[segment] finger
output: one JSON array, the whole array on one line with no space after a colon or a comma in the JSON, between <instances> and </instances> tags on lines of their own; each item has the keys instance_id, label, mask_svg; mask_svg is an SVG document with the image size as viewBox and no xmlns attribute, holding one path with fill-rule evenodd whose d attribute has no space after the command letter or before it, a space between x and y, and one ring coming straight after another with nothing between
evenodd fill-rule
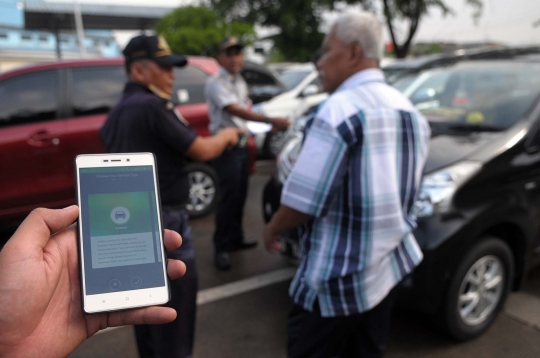
<instances>
[{"instance_id":1,"label":"finger","mask_svg":"<svg viewBox=\"0 0 540 358\"><path fill-rule=\"evenodd\" d=\"M173 308L153 306L155 307L149 307L138 309L110 313L108 319L107 326L110 327L139 324L162 324L171 322L176 318L177 314Z\"/></svg>"},{"instance_id":2,"label":"finger","mask_svg":"<svg viewBox=\"0 0 540 358\"><path fill-rule=\"evenodd\" d=\"M164 232L164 243L167 250L168 251L172 251L180 247L182 243L182 237L176 232L171 230L165 229Z\"/></svg>"},{"instance_id":3,"label":"finger","mask_svg":"<svg viewBox=\"0 0 540 358\"><path fill-rule=\"evenodd\" d=\"M26 244L37 245L42 248L45 247L51 235L65 229L73 223L77 219L79 212L78 207L74 205L63 209L56 210L41 208L33 210L23 222L14 234L11 240L15 240L17 243Z\"/></svg>"},{"instance_id":4,"label":"finger","mask_svg":"<svg viewBox=\"0 0 540 358\"><path fill-rule=\"evenodd\" d=\"M185 274L187 269L185 264L182 261L173 259L168 259L167 271L169 276L172 281L181 277Z\"/></svg>"}]
</instances>

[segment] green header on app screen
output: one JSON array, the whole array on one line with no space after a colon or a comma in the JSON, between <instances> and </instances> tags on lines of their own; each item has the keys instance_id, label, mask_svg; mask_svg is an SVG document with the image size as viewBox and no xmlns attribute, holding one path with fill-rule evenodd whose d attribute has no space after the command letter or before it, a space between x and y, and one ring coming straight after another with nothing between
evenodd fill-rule
<instances>
[{"instance_id":1,"label":"green header on app screen","mask_svg":"<svg viewBox=\"0 0 540 358\"><path fill-rule=\"evenodd\" d=\"M80 171L82 173L100 173L121 172L144 171L152 171L152 166L128 166L126 167L107 167L85 168L81 168Z\"/></svg>"},{"instance_id":2,"label":"green header on app screen","mask_svg":"<svg viewBox=\"0 0 540 358\"><path fill-rule=\"evenodd\" d=\"M152 193L146 192L129 192L125 193L92 194L88 196L90 227L90 233L92 237L113 235L152 232L152 227L151 218L156 215L150 210L155 206L150 204Z\"/></svg>"}]
</instances>

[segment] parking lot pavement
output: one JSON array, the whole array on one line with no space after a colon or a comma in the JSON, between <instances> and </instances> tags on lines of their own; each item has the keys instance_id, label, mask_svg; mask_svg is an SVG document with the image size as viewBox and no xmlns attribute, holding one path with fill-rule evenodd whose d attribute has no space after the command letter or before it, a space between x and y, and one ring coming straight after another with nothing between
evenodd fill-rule
<instances>
[{"instance_id":1,"label":"parking lot pavement","mask_svg":"<svg viewBox=\"0 0 540 358\"><path fill-rule=\"evenodd\" d=\"M267 254L260 243L256 249L232 253L232 270L220 273L213 267L213 215L192 221L200 283L194 358L284 357L286 344L285 325L289 301L287 291L294 268L278 256ZM471 342L459 343L446 338L438 331L430 320L422 315L402 308L396 309L393 315L387 357L392 358L500 358L504 357L535 358L540 357L540 268L530 272L524 291L511 294L503 313L486 334ZM70 357L76 358L97 357L129 358L138 356L132 327L124 327L99 333L81 345ZM259 163L259 171L250 179L250 192L245 212L245 226L247 238L260 238L263 228L261 205L262 189L273 170L272 162Z\"/></svg>"}]
</instances>

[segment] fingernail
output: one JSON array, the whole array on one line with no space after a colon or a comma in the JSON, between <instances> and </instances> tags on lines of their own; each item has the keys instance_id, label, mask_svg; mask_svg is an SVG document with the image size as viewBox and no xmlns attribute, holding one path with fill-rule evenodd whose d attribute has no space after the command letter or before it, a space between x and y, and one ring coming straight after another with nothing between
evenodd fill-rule
<instances>
[{"instance_id":1,"label":"fingernail","mask_svg":"<svg viewBox=\"0 0 540 358\"><path fill-rule=\"evenodd\" d=\"M75 207L77 207L77 205L73 205L66 207L61 210L65 210Z\"/></svg>"}]
</instances>

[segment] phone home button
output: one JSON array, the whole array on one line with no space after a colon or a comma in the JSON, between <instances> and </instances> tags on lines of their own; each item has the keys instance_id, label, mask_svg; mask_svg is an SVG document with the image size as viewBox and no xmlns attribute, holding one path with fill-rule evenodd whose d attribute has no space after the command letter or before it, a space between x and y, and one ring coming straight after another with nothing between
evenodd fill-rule
<instances>
[{"instance_id":1,"label":"phone home button","mask_svg":"<svg viewBox=\"0 0 540 358\"><path fill-rule=\"evenodd\" d=\"M129 297L124 298L127 300L129 300Z\"/></svg>"},{"instance_id":2,"label":"phone home button","mask_svg":"<svg viewBox=\"0 0 540 358\"><path fill-rule=\"evenodd\" d=\"M113 290L118 290L120 288L121 284L120 280L116 279L112 279L109 283L109 287Z\"/></svg>"}]
</instances>

